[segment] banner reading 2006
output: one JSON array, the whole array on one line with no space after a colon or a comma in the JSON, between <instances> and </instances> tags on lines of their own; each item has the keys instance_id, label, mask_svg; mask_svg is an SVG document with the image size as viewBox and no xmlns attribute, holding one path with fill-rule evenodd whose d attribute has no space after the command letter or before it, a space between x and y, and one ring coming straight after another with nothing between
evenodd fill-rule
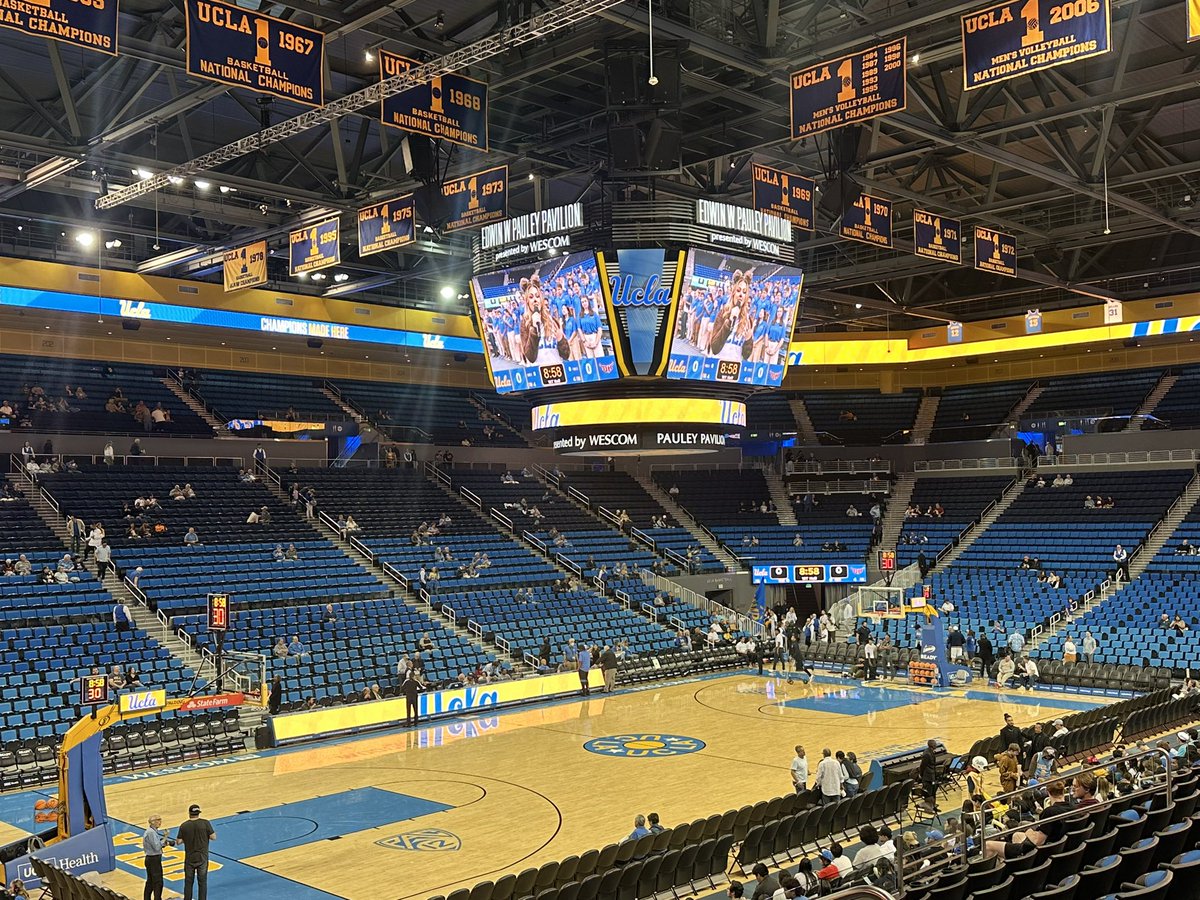
<instances>
[{"instance_id":1,"label":"banner reading 2006","mask_svg":"<svg viewBox=\"0 0 1200 900\"><path fill-rule=\"evenodd\" d=\"M962 17L965 90L971 90L1031 72L1047 69L1065 63L1107 53L1110 48L1110 29L1109 0L1008 0Z\"/></svg>"},{"instance_id":2,"label":"banner reading 2006","mask_svg":"<svg viewBox=\"0 0 1200 900\"><path fill-rule=\"evenodd\" d=\"M323 68L324 36L322 32L299 26L287 21L211 0L187 0L187 70L189 74L314 106L323 106Z\"/></svg>"},{"instance_id":3,"label":"banner reading 2006","mask_svg":"<svg viewBox=\"0 0 1200 900\"><path fill-rule=\"evenodd\" d=\"M46 38L112 55L117 54L118 26L118 0L100 0L90 3L82 3L77 0L0 0L0 27L5 27L38 37Z\"/></svg>"},{"instance_id":4,"label":"banner reading 2006","mask_svg":"<svg viewBox=\"0 0 1200 900\"><path fill-rule=\"evenodd\" d=\"M447 219L443 228L446 232L480 226L507 218L508 167L504 165L463 177L446 181L442 186L442 193L446 203Z\"/></svg>"},{"instance_id":5,"label":"banner reading 2006","mask_svg":"<svg viewBox=\"0 0 1200 900\"><path fill-rule=\"evenodd\" d=\"M442 139L477 150L488 151L488 84L456 74L445 74L423 84L382 100L381 119L384 124L427 136ZM413 60L382 50L379 54L381 81L404 73L417 64Z\"/></svg>"}]
</instances>

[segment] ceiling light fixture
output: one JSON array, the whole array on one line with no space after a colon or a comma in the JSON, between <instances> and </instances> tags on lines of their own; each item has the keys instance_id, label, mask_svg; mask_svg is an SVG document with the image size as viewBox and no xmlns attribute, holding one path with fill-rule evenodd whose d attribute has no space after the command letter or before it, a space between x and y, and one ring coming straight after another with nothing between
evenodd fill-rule
<instances>
[{"instance_id":1,"label":"ceiling light fixture","mask_svg":"<svg viewBox=\"0 0 1200 900\"><path fill-rule=\"evenodd\" d=\"M94 234L90 231L80 231L75 236L75 241L82 246L87 247L91 246L94 241Z\"/></svg>"},{"instance_id":2,"label":"ceiling light fixture","mask_svg":"<svg viewBox=\"0 0 1200 900\"><path fill-rule=\"evenodd\" d=\"M194 180L194 184L196 188L202 191L208 190L211 186L211 182L202 179Z\"/></svg>"}]
</instances>

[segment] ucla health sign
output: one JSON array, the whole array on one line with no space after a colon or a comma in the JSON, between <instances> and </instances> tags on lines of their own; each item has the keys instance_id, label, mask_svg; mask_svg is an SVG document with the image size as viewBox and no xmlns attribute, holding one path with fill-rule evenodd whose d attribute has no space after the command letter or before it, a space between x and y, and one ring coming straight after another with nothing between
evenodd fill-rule
<instances>
[{"instance_id":1,"label":"ucla health sign","mask_svg":"<svg viewBox=\"0 0 1200 900\"><path fill-rule=\"evenodd\" d=\"M292 276L340 264L340 222L338 218L332 218L323 222L289 233L289 271Z\"/></svg>"},{"instance_id":2,"label":"ucla health sign","mask_svg":"<svg viewBox=\"0 0 1200 900\"><path fill-rule=\"evenodd\" d=\"M449 180L440 187L445 201L447 217L443 227L446 232L481 226L489 223L502 221L507 218L507 202L508 168L506 164L460 178Z\"/></svg>"},{"instance_id":3,"label":"ucla health sign","mask_svg":"<svg viewBox=\"0 0 1200 900\"><path fill-rule=\"evenodd\" d=\"M88 3L77 0L0 0L0 26L38 37L46 38L112 55L117 54L118 26L118 0L92 0Z\"/></svg>"},{"instance_id":4,"label":"ucla health sign","mask_svg":"<svg viewBox=\"0 0 1200 900\"><path fill-rule=\"evenodd\" d=\"M853 54L814 65L792 74L790 102L792 140L906 109L906 38L902 37Z\"/></svg>"},{"instance_id":5,"label":"ucla health sign","mask_svg":"<svg viewBox=\"0 0 1200 900\"><path fill-rule=\"evenodd\" d=\"M854 202L847 207L841 219L840 235L844 238L878 246L892 247L892 203L888 200L862 193Z\"/></svg>"},{"instance_id":6,"label":"ucla health sign","mask_svg":"<svg viewBox=\"0 0 1200 900\"><path fill-rule=\"evenodd\" d=\"M415 240L415 219L414 198L412 193L357 210L359 256L365 256L410 244Z\"/></svg>"},{"instance_id":7,"label":"ucla health sign","mask_svg":"<svg viewBox=\"0 0 1200 900\"><path fill-rule=\"evenodd\" d=\"M386 125L482 151L489 150L488 127L488 84L456 74L448 73L381 100L381 121ZM419 64L415 61L387 51L379 51L380 81L402 75Z\"/></svg>"},{"instance_id":8,"label":"ucla health sign","mask_svg":"<svg viewBox=\"0 0 1200 900\"><path fill-rule=\"evenodd\" d=\"M759 164L752 164L753 208L758 211L771 214L787 221L797 228L810 231L815 230L815 215L814 208L815 182L809 178Z\"/></svg>"},{"instance_id":9,"label":"ucla health sign","mask_svg":"<svg viewBox=\"0 0 1200 900\"><path fill-rule=\"evenodd\" d=\"M961 244L961 220L914 208L913 216L914 232L913 242L915 255L958 264L962 263Z\"/></svg>"}]
</instances>

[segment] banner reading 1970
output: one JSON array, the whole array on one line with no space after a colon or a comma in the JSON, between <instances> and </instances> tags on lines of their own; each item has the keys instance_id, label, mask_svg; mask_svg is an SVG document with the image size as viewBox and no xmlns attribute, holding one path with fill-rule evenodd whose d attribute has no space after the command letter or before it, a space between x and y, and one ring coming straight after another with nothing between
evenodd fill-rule
<instances>
[{"instance_id":1,"label":"banner reading 1970","mask_svg":"<svg viewBox=\"0 0 1200 900\"><path fill-rule=\"evenodd\" d=\"M466 176L446 181L441 187L447 217L442 229L446 232L480 226L508 218L507 205L508 166L504 165Z\"/></svg>"},{"instance_id":2,"label":"banner reading 1970","mask_svg":"<svg viewBox=\"0 0 1200 900\"><path fill-rule=\"evenodd\" d=\"M485 152L489 150L488 123L488 84L461 75L447 73L421 85L403 91L381 101L381 120L384 124ZM379 57L381 81L402 74L419 63L396 54L381 50Z\"/></svg>"},{"instance_id":3,"label":"banner reading 1970","mask_svg":"<svg viewBox=\"0 0 1200 900\"><path fill-rule=\"evenodd\" d=\"M814 199L815 195L815 182L811 179L759 164L752 164L752 175L753 209L783 218L798 228L811 231L815 229Z\"/></svg>"},{"instance_id":4,"label":"banner reading 1970","mask_svg":"<svg viewBox=\"0 0 1200 900\"><path fill-rule=\"evenodd\" d=\"M839 231L841 237L878 246L891 247L893 243L892 238L892 204L890 200L873 196L863 193L846 208L841 219Z\"/></svg>"},{"instance_id":5,"label":"banner reading 1970","mask_svg":"<svg viewBox=\"0 0 1200 900\"><path fill-rule=\"evenodd\" d=\"M830 129L906 109L906 38L902 37L853 54L809 67L791 74L791 138L795 140Z\"/></svg>"},{"instance_id":6,"label":"banner reading 1970","mask_svg":"<svg viewBox=\"0 0 1200 900\"><path fill-rule=\"evenodd\" d=\"M23 32L38 37L46 38L112 55L117 55L118 27L118 0L96 0L86 3L75 0L0 0L0 26Z\"/></svg>"},{"instance_id":7,"label":"banner reading 1970","mask_svg":"<svg viewBox=\"0 0 1200 900\"><path fill-rule=\"evenodd\" d=\"M414 194L409 194L357 210L359 256L366 256L412 243L415 239L415 219Z\"/></svg>"},{"instance_id":8,"label":"banner reading 1970","mask_svg":"<svg viewBox=\"0 0 1200 900\"><path fill-rule=\"evenodd\" d=\"M211 0L187 0L187 70L189 74L314 106L323 106L323 70L324 36L322 32L296 25L287 21Z\"/></svg>"},{"instance_id":9,"label":"banner reading 1970","mask_svg":"<svg viewBox=\"0 0 1200 900\"><path fill-rule=\"evenodd\" d=\"M964 89L971 90L1031 72L1047 69L1065 63L1107 53L1110 48L1110 17L1109 0L1008 0L962 17L964 65Z\"/></svg>"}]
</instances>

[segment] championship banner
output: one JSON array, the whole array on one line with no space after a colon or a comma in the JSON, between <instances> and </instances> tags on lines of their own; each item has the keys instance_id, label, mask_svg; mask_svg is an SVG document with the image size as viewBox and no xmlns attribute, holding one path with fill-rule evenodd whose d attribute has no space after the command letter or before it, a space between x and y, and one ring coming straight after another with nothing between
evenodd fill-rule
<instances>
[{"instance_id":1,"label":"championship banner","mask_svg":"<svg viewBox=\"0 0 1200 900\"><path fill-rule=\"evenodd\" d=\"M364 256L410 244L415 240L415 211L413 194L409 194L357 210L359 256Z\"/></svg>"},{"instance_id":2,"label":"championship banner","mask_svg":"<svg viewBox=\"0 0 1200 900\"><path fill-rule=\"evenodd\" d=\"M906 109L906 38L902 37L856 53L812 66L791 74L790 110L791 114L791 139L795 140L841 126Z\"/></svg>"},{"instance_id":3,"label":"championship banner","mask_svg":"<svg viewBox=\"0 0 1200 900\"><path fill-rule=\"evenodd\" d=\"M485 152L489 151L488 122L488 84L461 75L449 73L381 100L381 121L387 125ZM390 52L381 50L379 54L380 80L384 81L404 73L420 63Z\"/></svg>"},{"instance_id":4,"label":"championship banner","mask_svg":"<svg viewBox=\"0 0 1200 900\"><path fill-rule=\"evenodd\" d=\"M1110 17L1109 0L1009 0L963 16L961 20L964 61L964 89L972 90L1032 72L1107 53L1110 48Z\"/></svg>"},{"instance_id":5,"label":"championship banner","mask_svg":"<svg viewBox=\"0 0 1200 900\"><path fill-rule=\"evenodd\" d=\"M852 204L847 207L841 218L840 231L841 237L878 246L892 247L892 205L891 201L862 193Z\"/></svg>"},{"instance_id":6,"label":"championship banner","mask_svg":"<svg viewBox=\"0 0 1200 900\"><path fill-rule=\"evenodd\" d=\"M82 3L78 0L0 0L0 26L35 36L113 55L118 53L118 0L96 0L90 3Z\"/></svg>"},{"instance_id":7,"label":"championship banner","mask_svg":"<svg viewBox=\"0 0 1200 900\"><path fill-rule=\"evenodd\" d=\"M962 264L961 241L961 220L914 208L913 216L914 234L913 241L915 255L958 264Z\"/></svg>"},{"instance_id":8,"label":"championship banner","mask_svg":"<svg viewBox=\"0 0 1200 900\"><path fill-rule=\"evenodd\" d=\"M187 73L203 78L264 93L311 106L323 106L323 70L324 36L322 32L296 25L287 21L212 0L186 0L187 43Z\"/></svg>"},{"instance_id":9,"label":"championship banner","mask_svg":"<svg viewBox=\"0 0 1200 900\"><path fill-rule=\"evenodd\" d=\"M1200 0L1188 0L1187 14L1188 16L1188 42L1193 41L1200 40Z\"/></svg>"},{"instance_id":10,"label":"championship banner","mask_svg":"<svg viewBox=\"0 0 1200 900\"><path fill-rule=\"evenodd\" d=\"M976 225L975 230L974 250L975 254L974 268L1008 276L1016 276L1016 249L1014 236Z\"/></svg>"},{"instance_id":11,"label":"championship banner","mask_svg":"<svg viewBox=\"0 0 1200 900\"><path fill-rule=\"evenodd\" d=\"M947 343L961 343L963 340L963 323L956 321L952 321L947 324Z\"/></svg>"},{"instance_id":12,"label":"championship banner","mask_svg":"<svg viewBox=\"0 0 1200 900\"><path fill-rule=\"evenodd\" d=\"M266 240L225 252L223 257L224 269L224 292L231 292L261 285L267 283L267 247Z\"/></svg>"},{"instance_id":13,"label":"championship banner","mask_svg":"<svg viewBox=\"0 0 1200 900\"><path fill-rule=\"evenodd\" d=\"M768 213L784 219L799 228L810 231L815 230L815 215L814 208L815 182L811 179L759 164L752 164L753 208L758 211Z\"/></svg>"},{"instance_id":14,"label":"championship banner","mask_svg":"<svg viewBox=\"0 0 1200 900\"><path fill-rule=\"evenodd\" d=\"M289 272L293 276L340 264L340 221L336 217L320 223L289 233Z\"/></svg>"},{"instance_id":15,"label":"championship banner","mask_svg":"<svg viewBox=\"0 0 1200 900\"><path fill-rule=\"evenodd\" d=\"M441 188L446 204L447 220L442 228L446 232L475 227L507 218L508 166L504 165L445 182Z\"/></svg>"}]
</instances>

